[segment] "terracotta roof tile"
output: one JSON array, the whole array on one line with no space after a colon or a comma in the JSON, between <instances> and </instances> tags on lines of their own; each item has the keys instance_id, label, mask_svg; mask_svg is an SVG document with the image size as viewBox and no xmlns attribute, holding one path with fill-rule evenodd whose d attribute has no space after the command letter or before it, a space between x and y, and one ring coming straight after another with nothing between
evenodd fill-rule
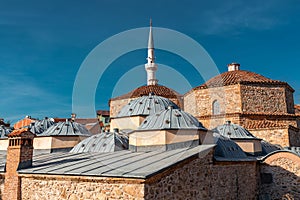
<instances>
[{"instance_id":1,"label":"terracotta roof tile","mask_svg":"<svg viewBox=\"0 0 300 200\"><path fill-rule=\"evenodd\" d=\"M108 116L110 115L110 112L107 110L97 110L97 114L99 115Z\"/></svg>"},{"instance_id":2,"label":"terracotta roof tile","mask_svg":"<svg viewBox=\"0 0 300 200\"><path fill-rule=\"evenodd\" d=\"M147 86L142 86L138 88L137 88L130 92L124 95L114 98L110 99L113 100L118 100L130 98L135 98L147 95L149 95L149 93L153 93L158 96L161 96L167 98L177 98L181 96L180 94L173 90L167 87L160 85L145 85Z\"/></svg>"},{"instance_id":3,"label":"terracotta roof tile","mask_svg":"<svg viewBox=\"0 0 300 200\"><path fill-rule=\"evenodd\" d=\"M258 83L271 84L288 85L292 91L293 89L285 82L284 82L267 78L259 74L253 72L242 70L234 70L236 71L231 71L225 72L212 78L205 83L193 89L200 89L212 87L218 87L235 84L242 83L246 84L247 83Z\"/></svg>"},{"instance_id":4,"label":"terracotta roof tile","mask_svg":"<svg viewBox=\"0 0 300 200\"><path fill-rule=\"evenodd\" d=\"M19 136L23 133L25 132L29 132L29 128L20 128L22 129L18 129L11 132L8 136L9 137L14 137Z\"/></svg>"},{"instance_id":5,"label":"terracotta roof tile","mask_svg":"<svg viewBox=\"0 0 300 200\"><path fill-rule=\"evenodd\" d=\"M298 104L294 105L295 110L295 114L300 114L300 105L296 105Z\"/></svg>"},{"instance_id":6,"label":"terracotta roof tile","mask_svg":"<svg viewBox=\"0 0 300 200\"><path fill-rule=\"evenodd\" d=\"M270 128L281 128L286 127L286 125L281 123L274 122L265 120L261 121L250 121L245 124L244 123L244 128L249 129L253 129Z\"/></svg>"}]
</instances>

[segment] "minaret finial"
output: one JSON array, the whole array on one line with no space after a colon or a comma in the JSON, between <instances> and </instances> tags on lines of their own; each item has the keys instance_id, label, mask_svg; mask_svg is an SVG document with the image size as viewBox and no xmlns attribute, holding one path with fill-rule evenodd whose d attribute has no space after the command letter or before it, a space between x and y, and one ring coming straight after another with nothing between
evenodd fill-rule
<instances>
[{"instance_id":1,"label":"minaret finial","mask_svg":"<svg viewBox=\"0 0 300 200\"><path fill-rule=\"evenodd\" d=\"M152 20L150 17L150 28L149 32L148 47L148 56L147 58L148 62L149 63L145 64L145 68L147 72L147 85L157 85L158 80L155 77L155 73L157 69L157 65L155 63L154 49L154 45L152 29Z\"/></svg>"}]
</instances>

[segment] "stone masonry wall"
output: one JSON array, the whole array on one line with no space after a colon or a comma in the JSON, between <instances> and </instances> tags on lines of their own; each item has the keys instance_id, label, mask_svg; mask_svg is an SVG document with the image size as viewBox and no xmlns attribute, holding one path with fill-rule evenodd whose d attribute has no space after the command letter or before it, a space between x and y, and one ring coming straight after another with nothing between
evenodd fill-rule
<instances>
[{"instance_id":1,"label":"stone masonry wall","mask_svg":"<svg viewBox=\"0 0 300 200\"><path fill-rule=\"evenodd\" d=\"M209 154L203 158L198 158L185 165L166 176L159 179L154 182L145 184L145 199L165 199L163 200L189 199L193 200L204 199L210 200L211 199L256 199L257 193L257 187L256 166L255 162L220 164L212 164L212 154Z\"/></svg>"},{"instance_id":2,"label":"stone masonry wall","mask_svg":"<svg viewBox=\"0 0 300 200\"><path fill-rule=\"evenodd\" d=\"M241 112L241 108L240 85L228 85L230 86L219 87L204 89L197 89L187 94L184 98L184 110L195 116L201 116L212 115L212 105L215 100L219 101L220 109L220 114L227 113L232 113ZM196 98L196 104L190 99Z\"/></svg>"},{"instance_id":3,"label":"stone masonry wall","mask_svg":"<svg viewBox=\"0 0 300 200\"><path fill-rule=\"evenodd\" d=\"M111 100L110 103L110 118L116 117L117 116L119 111L127 104L129 103L130 99L123 99L119 100Z\"/></svg>"},{"instance_id":4,"label":"stone masonry wall","mask_svg":"<svg viewBox=\"0 0 300 200\"><path fill-rule=\"evenodd\" d=\"M271 143L272 144L277 144L282 146L283 147L290 146L288 128L271 128L267 129L248 129L252 134L258 138L265 140Z\"/></svg>"},{"instance_id":5,"label":"stone masonry wall","mask_svg":"<svg viewBox=\"0 0 300 200\"><path fill-rule=\"evenodd\" d=\"M285 91L286 100L287 108L287 112L293 114L295 113L294 103L293 92L289 89L286 88Z\"/></svg>"},{"instance_id":6,"label":"stone masonry wall","mask_svg":"<svg viewBox=\"0 0 300 200\"><path fill-rule=\"evenodd\" d=\"M131 179L122 179L102 178L82 177L60 176L21 175L22 188L21 193L22 199L27 200L78 200L82 199L87 200L96 200L119 199L143 199L144 193L144 185L138 181Z\"/></svg>"},{"instance_id":7,"label":"stone masonry wall","mask_svg":"<svg viewBox=\"0 0 300 200\"><path fill-rule=\"evenodd\" d=\"M300 157L292 154L284 152L280 152L270 156L270 159L267 159L260 167L260 172L261 172L260 176L261 180L260 187L260 199L300 199Z\"/></svg>"},{"instance_id":8,"label":"stone masonry wall","mask_svg":"<svg viewBox=\"0 0 300 200\"><path fill-rule=\"evenodd\" d=\"M285 94L285 88L283 87L268 86L246 85L241 85L242 105L242 110L243 112L258 113L287 113L286 99Z\"/></svg>"}]
</instances>

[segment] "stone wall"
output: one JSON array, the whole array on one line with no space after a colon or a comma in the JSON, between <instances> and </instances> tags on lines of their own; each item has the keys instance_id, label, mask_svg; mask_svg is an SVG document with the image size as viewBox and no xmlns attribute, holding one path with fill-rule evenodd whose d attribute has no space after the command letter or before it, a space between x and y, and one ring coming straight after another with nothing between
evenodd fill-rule
<instances>
[{"instance_id":1,"label":"stone wall","mask_svg":"<svg viewBox=\"0 0 300 200\"><path fill-rule=\"evenodd\" d=\"M66 200L64 199L73 200L78 200L80 199L91 200L124 199L143 199L144 193L144 186L141 180L130 179L112 178L100 178L86 177L58 176L26 175L21 175L21 179L22 185L21 187L22 191L21 195L23 200L51 200Z\"/></svg>"},{"instance_id":2,"label":"stone wall","mask_svg":"<svg viewBox=\"0 0 300 200\"><path fill-rule=\"evenodd\" d=\"M204 116L213 114L212 107L213 102L217 100L220 106L220 114L229 113L234 113L241 112L241 108L240 85L228 85L230 86L219 87L204 89L197 89L192 91L184 96L184 110L195 116ZM194 102L193 98L195 98L196 104Z\"/></svg>"},{"instance_id":3,"label":"stone wall","mask_svg":"<svg viewBox=\"0 0 300 200\"><path fill-rule=\"evenodd\" d=\"M243 112L254 113L287 113L286 99L285 94L285 88L283 87L270 86L254 85L241 85L242 106L242 110Z\"/></svg>"},{"instance_id":4,"label":"stone wall","mask_svg":"<svg viewBox=\"0 0 300 200\"><path fill-rule=\"evenodd\" d=\"M290 89L286 88L285 90L286 102L287 108L287 112L293 114L295 113L294 102L293 93Z\"/></svg>"},{"instance_id":5,"label":"stone wall","mask_svg":"<svg viewBox=\"0 0 300 200\"><path fill-rule=\"evenodd\" d=\"M152 182L145 184L145 199L163 199L167 200L182 199L208 199L256 199L257 195L257 170L255 162L249 162L217 163L213 164L211 153L204 157L195 159L175 170L171 173Z\"/></svg>"},{"instance_id":6,"label":"stone wall","mask_svg":"<svg viewBox=\"0 0 300 200\"><path fill-rule=\"evenodd\" d=\"M110 108L110 118L116 117L117 116L119 111L127 104L130 102L130 99L122 99L120 100L111 100L109 104Z\"/></svg>"},{"instance_id":7,"label":"stone wall","mask_svg":"<svg viewBox=\"0 0 300 200\"><path fill-rule=\"evenodd\" d=\"M300 157L291 153L285 152L280 152L272 155L267 158L260 167L260 175L261 179L260 184L260 199L300 199Z\"/></svg>"},{"instance_id":8,"label":"stone wall","mask_svg":"<svg viewBox=\"0 0 300 200\"><path fill-rule=\"evenodd\" d=\"M290 146L289 136L289 132L288 128L265 128L263 129L248 129L252 134L258 138L265 140L272 144L277 144L282 146L283 147Z\"/></svg>"}]
</instances>

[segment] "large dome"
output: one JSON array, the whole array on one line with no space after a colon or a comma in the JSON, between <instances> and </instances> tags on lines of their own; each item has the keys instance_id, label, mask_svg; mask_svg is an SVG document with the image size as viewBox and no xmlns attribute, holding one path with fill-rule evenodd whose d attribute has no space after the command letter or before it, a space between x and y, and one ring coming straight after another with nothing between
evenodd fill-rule
<instances>
[{"instance_id":1,"label":"large dome","mask_svg":"<svg viewBox=\"0 0 300 200\"><path fill-rule=\"evenodd\" d=\"M139 130L151 130L172 129L199 129L206 130L200 122L194 117L188 113L185 112L177 108L173 108L171 105L167 110L164 110L149 116L145 119L138 129Z\"/></svg>"},{"instance_id":2,"label":"large dome","mask_svg":"<svg viewBox=\"0 0 300 200\"><path fill-rule=\"evenodd\" d=\"M146 96L143 96L133 100L123 107L118 114L117 117L139 116L147 116L168 108L168 106L173 106L174 108L178 108L178 107L175 103L168 99L160 96L154 95L153 96L151 93Z\"/></svg>"},{"instance_id":3,"label":"large dome","mask_svg":"<svg viewBox=\"0 0 300 200\"><path fill-rule=\"evenodd\" d=\"M235 71L231 71L225 72L212 78L205 83L193 89L202 89L212 87L220 87L224 86L237 84L242 83L246 84L247 83L263 83L271 85L287 85L293 90L286 82L284 82L267 78L259 74L253 72L242 70L233 70Z\"/></svg>"},{"instance_id":4,"label":"large dome","mask_svg":"<svg viewBox=\"0 0 300 200\"><path fill-rule=\"evenodd\" d=\"M117 133L112 133L106 132L108 133L101 133L90 137L85 139L76 145L70 152L72 153L93 152L112 152L117 151L124 150L128 149L128 137L125 135Z\"/></svg>"},{"instance_id":5,"label":"large dome","mask_svg":"<svg viewBox=\"0 0 300 200\"><path fill-rule=\"evenodd\" d=\"M147 86L142 86L135 89L128 93L118 97L110 99L113 100L115 100L131 98L135 98L147 95L150 93L152 93L158 96L161 96L167 98L173 98L180 99L181 95L175 91L167 87L160 85L145 85Z\"/></svg>"},{"instance_id":6,"label":"large dome","mask_svg":"<svg viewBox=\"0 0 300 200\"><path fill-rule=\"evenodd\" d=\"M218 133L223 136L233 139L257 139L256 137L252 135L249 131L240 126L236 124L234 124L229 121L228 120L225 124L218 126L211 131L213 131Z\"/></svg>"}]
</instances>

